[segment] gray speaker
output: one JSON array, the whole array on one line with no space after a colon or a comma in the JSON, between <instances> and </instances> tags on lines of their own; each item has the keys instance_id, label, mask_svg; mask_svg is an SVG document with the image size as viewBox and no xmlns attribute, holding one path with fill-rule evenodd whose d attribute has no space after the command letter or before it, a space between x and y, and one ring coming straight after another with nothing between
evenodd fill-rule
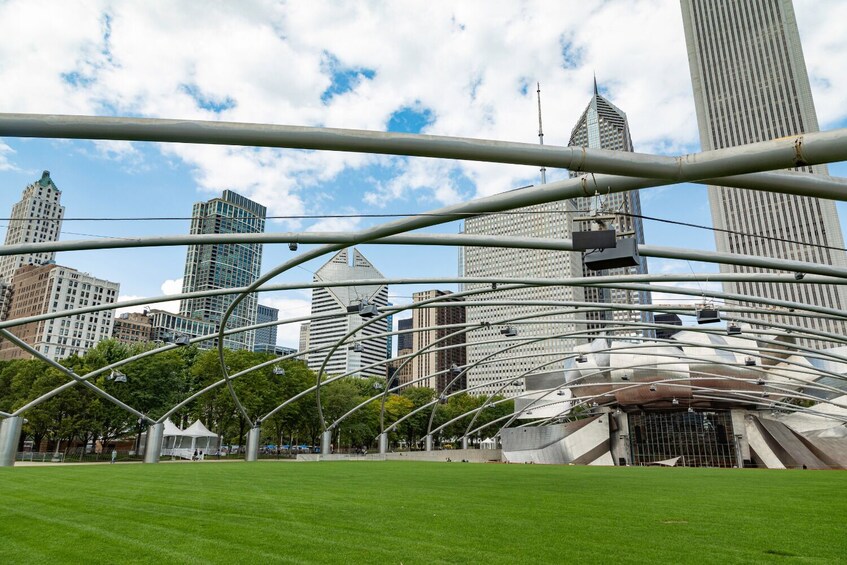
<instances>
[{"instance_id":1,"label":"gray speaker","mask_svg":"<svg viewBox=\"0 0 847 565\"><path fill-rule=\"evenodd\" d=\"M715 323L721 321L719 310L712 308L704 308L697 311L696 315L698 324Z\"/></svg>"},{"instance_id":2,"label":"gray speaker","mask_svg":"<svg viewBox=\"0 0 847 565\"><path fill-rule=\"evenodd\" d=\"M640 263L636 240L632 238L617 239L616 246L600 251L589 252L584 255L584 263L586 267L592 270L601 270L619 268L623 267L636 266Z\"/></svg>"},{"instance_id":3,"label":"gray speaker","mask_svg":"<svg viewBox=\"0 0 847 565\"><path fill-rule=\"evenodd\" d=\"M612 248L616 246L615 230L600 230L598 231L581 231L573 232L572 243L574 251L586 251L591 250Z\"/></svg>"}]
</instances>

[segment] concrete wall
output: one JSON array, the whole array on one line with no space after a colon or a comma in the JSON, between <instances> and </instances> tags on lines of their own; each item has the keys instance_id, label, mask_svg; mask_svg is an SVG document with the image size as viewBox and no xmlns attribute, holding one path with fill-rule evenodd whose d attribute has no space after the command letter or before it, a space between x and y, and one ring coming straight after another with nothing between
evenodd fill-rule
<instances>
[{"instance_id":1,"label":"concrete wall","mask_svg":"<svg viewBox=\"0 0 847 565\"><path fill-rule=\"evenodd\" d=\"M329 455L311 454L301 454L297 455L297 461L382 461L386 460L399 461L434 461L445 462L449 460L453 462L459 462L464 461L476 463L495 462L500 462L503 456L500 449L473 449L459 450L436 450L429 452L423 451L401 452L393 452L382 455L378 453L363 455L333 454Z\"/></svg>"}]
</instances>

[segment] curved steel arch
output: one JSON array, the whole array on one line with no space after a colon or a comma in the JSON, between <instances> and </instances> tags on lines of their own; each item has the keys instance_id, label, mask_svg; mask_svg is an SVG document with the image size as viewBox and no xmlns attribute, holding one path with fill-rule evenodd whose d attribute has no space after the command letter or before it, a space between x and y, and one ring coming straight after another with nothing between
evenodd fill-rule
<instances>
[{"instance_id":1,"label":"curved steel arch","mask_svg":"<svg viewBox=\"0 0 847 565\"><path fill-rule=\"evenodd\" d=\"M593 149L540 147L535 145L416 135L290 127L163 120L53 116L31 116L0 114L0 134L49 137L55 135L86 138L108 138L117 134L122 139L155 140L293 147L415 155L538 164L630 175L634 178L600 175L598 180L612 192L655 186L675 181L707 179L710 183L731 186L747 182L754 189L823 196L828 190L832 197L844 199L843 182L830 180L818 182L779 174L745 173L789 166L847 159L847 130L804 135L746 146L679 157L630 154ZM223 317L218 335L219 359L225 382L240 412L252 424L231 383L231 378L270 363L260 364L230 377L224 359L222 336L247 330L242 328L227 330L226 324L234 308L248 293L259 289L262 284L298 264L349 245L392 238L402 239L401 232L446 222L463 215L505 210L579 195L586 182L585 177L496 196L441 209L435 213L443 217L400 220L350 234L346 241L325 246L286 262L243 289L225 289L207 294L238 294ZM701 260L759 266L845 277L847 270L791 261L774 260L762 262L756 257L723 256L707 252ZM699 252L644 246L643 254L676 258L695 258ZM844 311L815 308L801 303L759 300L764 304L805 309L810 312L843 318ZM63 371L73 379L68 386L79 383L95 391L101 390L86 380L97 371L84 378L72 372ZM710 296L754 302L754 297L709 292ZM129 305L123 303L91 309L95 312ZM466 237L453 245L469 245L473 240ZM146 417L127 405L117 405L139 416ZM740 177L715 179L713 175L735 175ZM683 289L673 287L674 294L686 294ZM795 149L798 143L803 143L803 155ZM622 283L636 290L639 283ZM38 352L25 348L30 353L45 360ZM316 387L318 396L321 378L320 370ZM664 290L651 284L646 290ZM15 337L3 329L2 335Z\"/></svg>"}]
</instances>

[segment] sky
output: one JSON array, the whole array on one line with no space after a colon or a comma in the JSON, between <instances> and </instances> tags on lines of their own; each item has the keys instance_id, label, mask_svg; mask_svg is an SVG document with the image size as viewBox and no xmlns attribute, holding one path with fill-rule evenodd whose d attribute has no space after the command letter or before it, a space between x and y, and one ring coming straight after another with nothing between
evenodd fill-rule
<instances>
[{"instance_id":1,"label":"sky","mask_svg":"<svg viewBox=\"0 0 847 565\"><path fill-rule=\"evenodd\" d=\"M0 112L173 118L316 126L434 134L534 143L538 141L536 82L541 84L545 145L567 145L571 131L590 100L595 75L602 94L627 114L636 152L676 155L700 151L679 3L672 0L493 2L281 2L147 1L143 2L0 0ZM79 221L72 218L188 217L193 203L215 197L228 188L264 204L271 216L417 213L539 182L539 171L534 167L346 153L169 144L0 138L0 217L7 217L25 186L49 169L66 208L62 240L189 233L189 221ZM821 130L847 127L847 0L795 0L795 9ZM59 253L57 262L121 284L122 300L180 292L186 249L158 249ZM456 276L456 250L362 246L361 250L386 277ZM643 214L711 226L705 187L686 184L641 191ZM647 221L644 234L648 244L713 250L710 231ZM266 232L355 230L387 220L370 218L269 219ZM281 309L281 318L309 314L309 290L262 295L261 302ZM714 266L648 259L649 272L708 272ZM288 259L292 253L284 245L264 247L263 273ZM323 259L281 276L279 282L309 281ZM280 327L278 343L296 348L299 328L294 324ZM391 288L394 303L408 302L413 288ZM847 163L830 165L830 174L847 177ZM567 171L547 169L547 181L567 178ZM453 222L431 230L455 234L460 227ZM839 204L843 232L847 210ZM5 237L6 221L0 221L0 237Z\"/></svg>"}]
</instances>

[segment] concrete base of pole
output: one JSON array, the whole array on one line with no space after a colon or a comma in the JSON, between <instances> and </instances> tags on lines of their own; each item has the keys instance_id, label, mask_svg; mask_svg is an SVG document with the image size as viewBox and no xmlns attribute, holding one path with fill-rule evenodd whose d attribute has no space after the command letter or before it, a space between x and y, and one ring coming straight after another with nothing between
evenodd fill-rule
<instances>
[{"instance_id":1,"label":"concrete base of pole","mask_svg":"<svg viewBox=\"0 0 847 565\"><path fill-rule=\"evenodd\" d=\"M333 430L329 429L323 432L321 436L321 455L328 455L332 453L332 440Z\"/></svg>"},{"instance_id":2,"label":"concrete base of pole","mask_svg":"<svg viewBox=\"0 0 847 565\"><path fill-rule=\"evenodd\" d=\"M379 454L386 454L388 450L388 433L384 432L379 434L378 438Z\"/></svg>"},{"instance_id":3,"label":"concrete base of pole","mask_svg":"<svg viewBox=\"0 0 847 565\"><path fill-rule=\"evenodd\" d=\"M461 441L461 445L463 450L467 450L469 447L469 440L467 436L463 436Z\"/></svg>"},{"instance_id":4,"label":"concrete base of pole","mask_svg":"<svg viewBox=\"0 0 847 565\"><path fill-rule=\"evenodd\" d=\"M259 443L261 432L261 426L255 426L249 430L247 438L247 447L245 457L245 461L250 462L254 462L258 460Z\"/></svg>"},{"instance_id":5,"label":"concrete base of pole","mask_svg":"<svg viewBox=\"0 0 847 565\"><path fill-rule=\"evenodd\" d=\"M160 458L162 446L164 429L164 423L156 423L148 426L145 444L144 459L144 463L158 463Z\"/></svg>"},{"instance_id":6,"label":"concrete base of pole","mask_svg":"<svg viewBox=\"0 0 847 565\"><path fill-rule=\"evenodd\" d=\"M0 467L9 467L14 466L17 450L20 439L21 429L24 419L18 416L14 416L3 419L0 423Z\"/></svg>"},{"instance_id":7,"label":"concrete base of pole","mask_svg":"<svg viewBox=\"0 0 847 565\"><path fill-rule=\"evenodd\" d=\"M425 451L429 452L433 451L433 438L431 434L429 434L425 436Z\"/></svg>"}]
</instances>

